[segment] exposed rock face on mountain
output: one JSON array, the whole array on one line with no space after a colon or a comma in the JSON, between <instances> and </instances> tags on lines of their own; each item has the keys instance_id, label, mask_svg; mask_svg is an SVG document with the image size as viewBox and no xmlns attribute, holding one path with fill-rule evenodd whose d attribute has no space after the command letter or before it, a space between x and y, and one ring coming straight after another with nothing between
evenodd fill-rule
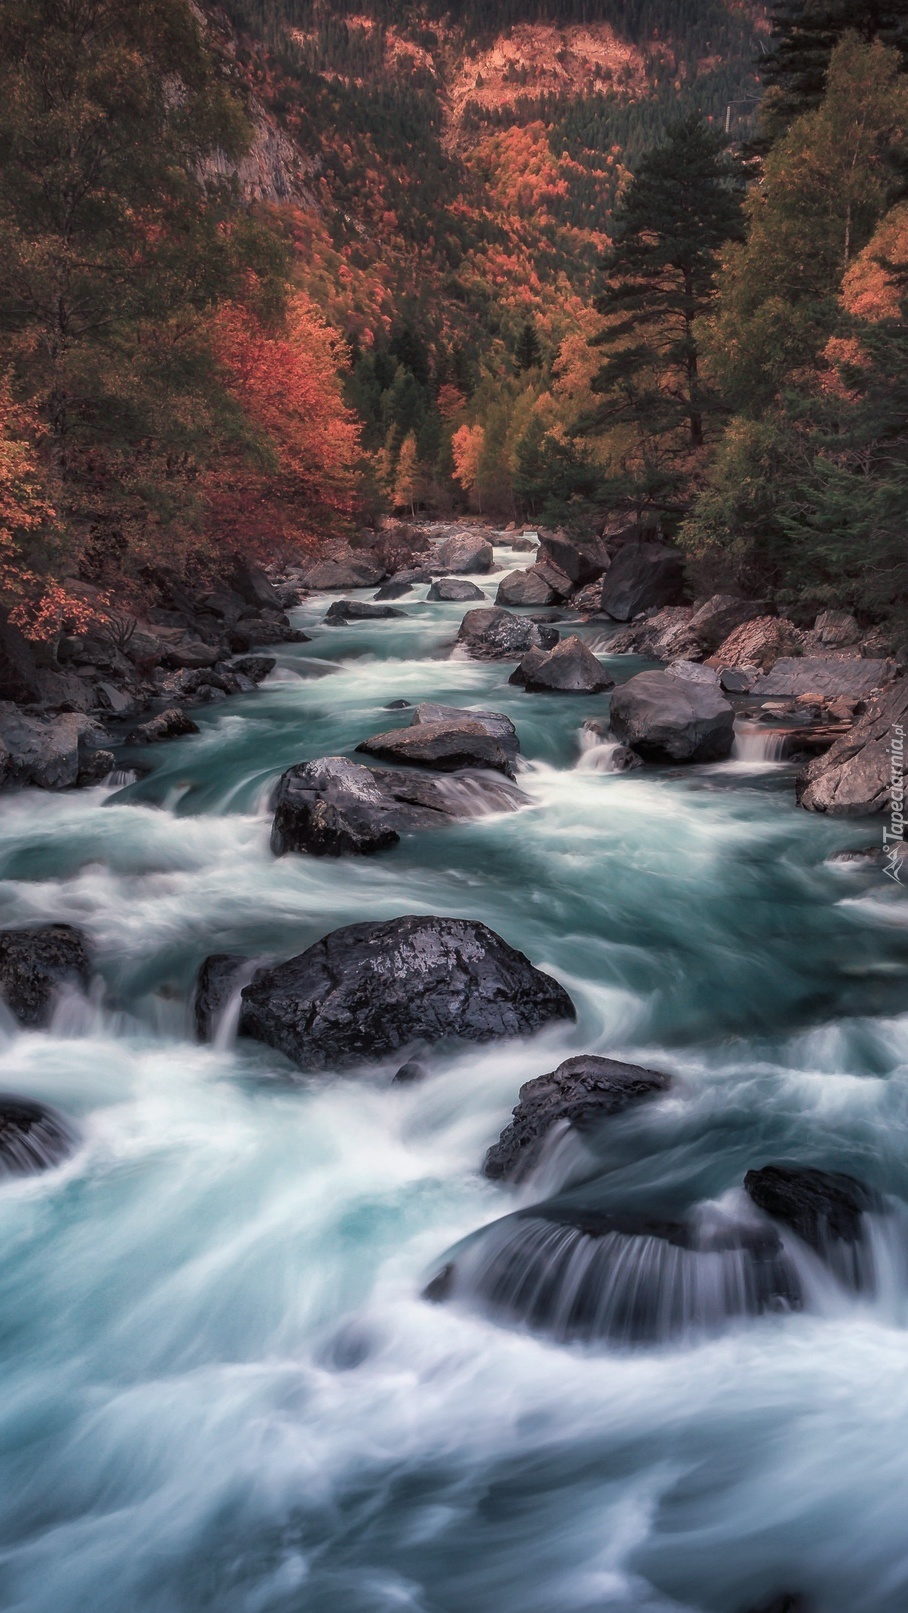
<instances>
[{"instance_id":1,"label":"exposed rock face on mountain","mask_svg":"<svg viewBox=\"0 0 908 1613\"><path fill-rule=\"evenodd\" d=\"M646 760L705 762L719 760L729 755L734 741L734 715L732 707L716 688L675 677L663 672L646 672L638 675L617 689L611 700L610 721L614 734Z\"/></svg>"},{"instance_id":2,"label":"exposed rock face on mountain","mask_svg":"<svg viewBox=\"0 0 908 1613\"><path fill-rule=\"evenodd\" d=\"M244 990L240 1030L280 1050L304 1070L339 1068L380 1060L415 1043L437 1043L450 1038L478 1042L531 1034L553 1020L573 1019L576 1013L566 990L482 923L429 916L408 916L382 923L362 923L333 931L301 955L273 969L261 970Z\"/></svg>"},{"instance_id":3,"label":"exposed rock face on mountain","mask_svg":"<svg viewBox=\"0 0 908 1613\"><path fill-rule=\"evenodd\" d=\"M555 1071L522 1085L512 1119L484 1160L484 1173L491 1178L519 1181L529 1173L540 1157L545 1138L557 1123L565 1123L582 1132L640 1100L668 1089L672 1081L669 1075L588 1054L565 1060Z\"/></svg>"},{"instance_id":4,"label":"exposed rock face on mountain","mask_svg":"<svg viewBox=\"0 0 908 1613\"><path fill-rule=\"evenodd\" d=\"M635 543L625 545L616 556L605 576L601 599L601 609L618 621L629 621L642 611L680 603L683 591L683 559L678 550L656 543Z\"/></svg>"},{"instance_id":5,"label":"exposed rock face on mountain","mask_svg":"<svg viewBox=\"0 0 908 1613\"><path fill-rule=\"evenodd\" d=\"M54 924L38 928L0 931L0 995L19 1023L31 1027L46 1024L57 990L68 983L86 989L92 972L86 936L70 924Z\"/></svg>"},{"instance_id":6,"label":"exposed rock face on mountain","mask_svg":"<svg viewBox=\"0 0 908 1613\"><path fill-rule=\"evenodd\" d=\"M807 810L845 817L856 817L891 810L893 805L893 762L904 757L905 731L908 727L908 679L901 678L872 702L869 708L850 731L837 740L828 751L812 760L796 781L798 803Z\"/></svg>"}]
</instances>

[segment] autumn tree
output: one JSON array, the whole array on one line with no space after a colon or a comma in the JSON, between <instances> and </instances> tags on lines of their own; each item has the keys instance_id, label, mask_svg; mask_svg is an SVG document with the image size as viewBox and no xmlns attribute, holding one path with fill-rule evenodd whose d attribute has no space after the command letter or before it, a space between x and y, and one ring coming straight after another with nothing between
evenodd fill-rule
<instances>
[{"instance_id":1,"label":"autumn tree","mask_svg":"<svg viewBox=\"0 0 908 1613\"><path fill-rule=\"evenodd\" d=\"M724 243L741 232L741 211L735 171L722 139L693 114L674 125L666 142L643 158L615 218L614 244L605 266L607 280L596 306L606 322L594 340L608 355L591 385L602 401L580 424L589 434L620 426L631 427L634 449L626 474L614 481L638 501L670 505L677 500L683 455L700 449L717 402L701 371L698 322L713 304L720 251Z\"/></svg>"}]
</instances>

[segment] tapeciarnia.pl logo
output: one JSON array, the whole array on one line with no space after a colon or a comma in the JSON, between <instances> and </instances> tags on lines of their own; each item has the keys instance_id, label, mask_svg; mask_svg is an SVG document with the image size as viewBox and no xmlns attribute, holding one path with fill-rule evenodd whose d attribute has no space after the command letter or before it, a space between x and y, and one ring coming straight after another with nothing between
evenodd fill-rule
<instances>
[{"instance_id":1,"label":"tapeciarnia.pl logo","mask_svg":"<svg viewBox=\"0 0 908 1613\"><path fill-rule=\"evenodd\" d=\"M890 743L890 820L883 837L886 864L884 868L885 876L901 884L902 845L904 838L905 757L904 752L904 729L900 724L893 728Z\"/></svg>"}]
</instances>

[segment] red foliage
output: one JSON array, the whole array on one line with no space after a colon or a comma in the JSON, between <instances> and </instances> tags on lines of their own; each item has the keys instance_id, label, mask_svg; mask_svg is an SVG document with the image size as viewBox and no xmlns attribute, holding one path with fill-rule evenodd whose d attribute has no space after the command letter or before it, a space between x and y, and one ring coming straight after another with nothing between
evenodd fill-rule
<instances>
[{"instance_id":1,"label":"red foliage","mask_svg":"<svg viewBox=\"0 0 908 1613\"><path fill-rule=\"evenodd\" d=\"M232 304L219 311L215 324L216 350L230 393L240 407L252 437L244 446L235 445L205 480L211 537L219 548L237 548L265 559L291 547L314 546L318 539L341 529L355 513L361 430L343 401L340 378L341 343L306 296L297 293L283 325L277 331L263 327L249 311Z\"/></svg>"}]
</instances>

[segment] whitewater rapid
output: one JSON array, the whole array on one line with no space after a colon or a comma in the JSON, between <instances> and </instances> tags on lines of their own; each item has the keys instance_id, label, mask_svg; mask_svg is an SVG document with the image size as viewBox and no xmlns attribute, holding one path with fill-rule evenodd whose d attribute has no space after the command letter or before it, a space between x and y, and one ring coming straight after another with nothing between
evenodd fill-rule
<instances>
[{"instance_id":1,"label":"whitewater rapid","mask_svg":"<svg viewBox=\"0 0 908 1613\"><path fill-rule=\"evenodd\" d=\"M634 1211L728 1201L749 1168L782 1158L851 1172L899 1203L908 1200L908 906L878 869L834 862L836 852L873 842L876 826L828 822L795 809L789 768L748 751L725 765L616 774L583 764L582 721L605 712L608 699L528 695L506 683L510 667L448 657L463 606L425 603L421 587L398 603L407 617L323 630L324 597L293 613L313 642L278 648L278 668L259 691L195 713L201 734L147 750L148 776L72 794L5 796L0 811L2 925L65 919L90 936L99 972L92 998L64 997L49 1033L0 1024L0 1088L55 1104L81 1128L76 1155L46 1175L0 1182L0 1607L17 1613L624 1613L740 1613L786 1587L811 1594L820 1613L903 1613L908 1603L908 1285L897 1238L876 1295L845 1295L826 1285L809 1311L742 1319L714 1334L648 1347L564 1345L419 1297L428 1273L450 1245L564 1184L579 1164L570 1141L516 1192L490 1183L478 1171L525 1083L577 1051L601 1052L672 1073L672 1092L608 1122L594 1152L603 1205ZM306 1080L261 1044L196 1045L189 1025L194 972L213 950L285 958L342 923L416 911L482 919L566 985L579 1016L526 1044L477 1047L433 1059L423 1084L392 1087L393 1068ZM384 708L394 699L484 706L512 716L522 743L529 808L407 838L388 855L360 861L270 857L269 789L291 762L343 751L397 719ZM626 656L608 662L620 679L643 664ZM502 571L523 560L499 550Z\"/></svg>"}]
</instances>

